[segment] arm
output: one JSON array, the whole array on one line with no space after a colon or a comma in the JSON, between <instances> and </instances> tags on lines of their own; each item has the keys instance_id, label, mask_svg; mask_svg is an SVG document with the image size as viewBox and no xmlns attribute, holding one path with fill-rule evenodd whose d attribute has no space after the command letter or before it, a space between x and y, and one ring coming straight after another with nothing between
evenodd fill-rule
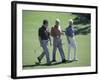
<instances>
[{"instance_id":1,"label":"arm","mask_svg":"<svg viewBox=\"0 0 100 80\"><path fill-rule=\"evenodd\" d=\"M62 32L65 32L66 37L69 45L70 43L68 31L68 28L66 28L65 31Z\"/></svg>"},{"instance_id":2,"label":"arm","mask_svg":"<svg viewBox=\"0 0 100 80\"><path fill-rule=\"evenodd\" d=\"M73 39L74 35L75 32L73 27L72 29L70 38L71 36Z\"/></svg>"},{"instance_id":3,"label":"arm","mask_svg":"<svg viewBox=\"0 0 100 80\"><path fill-rule=\"evenodd\" d=\"M50 46L52 45L50 36L49 35Z\"/></svg>"},{"instance_id":4,"label":"arm","mask_svg":"<svg viewBox=\"0 0 100 80\"><path fill-rule=\"evenodd\" d=\"M53 38L54 35L53 26L51 29L51 35Z\"/></svg>"},{"instance_id":5,"label":"arm","mask_svg":"<svg viewBox=\"0 0 100 80\"><path fill-rule=\"evenodd\" d=\"M64 35L64 31L61 31L61 35Z\"/></svg>"},{"instance_id":6,"label":"arm","mask_svg":"<svg viewBox=\"0 0 100 80\"><path fill-rule=\"evenodd\" d=\"M40 47L42 45L41 36L40 38L41 34L40 32L41 32L39 28L38 33L38 38L40 43Z\"/></svg>"},{"instance_id":7,"label":"arm","mask_svg":"<svg viewBox=\"0 0 100 80\"><path fill-rule=\"evenodd\" d=\"M64 35L64 33L61 29L61 26L59 26L60 35Z\"/></svg>"},{"instance_id":8,"label":"arm","mask_svg":"<svg viewBox=\"0 0 100 80\"><path fill-rule=\"evenodd\" d=\"M50 45L52 45L51 41L50 32L48 32L49 42L50 40Z\"/></svg>"},{"instance_id":9,"label":"arm","mask_svg":"<svg viewBox=\"0 0 100 80\"><path fill-rule=\"evenodd\" d=\"M40 47L42 44L42 42L40 37L39 36Z\"/></svg>"},{"instance_id":10,"label":"arm","mask_svg":"<svg viewBox=\"0 0 100 80\"><path fill-rule=\"evenodd\" d=\"M68 43L70 44L69 36L66 35Z\"/></svg>"}]
</instances>

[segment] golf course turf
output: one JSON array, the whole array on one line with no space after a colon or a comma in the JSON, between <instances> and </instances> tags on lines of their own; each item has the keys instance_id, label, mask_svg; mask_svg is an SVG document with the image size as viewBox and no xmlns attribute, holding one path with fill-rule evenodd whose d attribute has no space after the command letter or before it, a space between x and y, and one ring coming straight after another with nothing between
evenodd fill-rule
<instances>
[{"instance_id":1,"label":"golf course turf","mask_svg":"<svg viewBox=\"0 0 100 80\"><path fill-rule=\"evenodd\" d=\"M78 59L77 61L73 61L69 62L66 61L66 63L61 63L61 59L59 51L57 49L56 56L56 60L57 62L50 64L52 65L47 66L46 64L46 60L45 55L42 61L41 60L41 64L35 64L38 62L37 58L42 52L43 51L41 46L40 45L38 38L38 30L40 26L41 28L42 22L44 19L48 19L49 23L49 26L48 26L51 31L51 27L54 25L56 17L57 18L61 19L60 20L61 29L64 30L65 30L66 27L68 27L68 21L69 19L73 19L77 17L78 16L71 13L63 12L51 12L39 11L23 10L22 15L22 61L23 69L36 69L49 68L53 68L70 67L79 67L90 66L91 64L91 35L90 33L85 35L80 34L75 36L76 37L77 49L76 54L77 52L77 59ZM66 58L67 61L68 50L68 47L67 40L65 35L62 35L62 40L63 48ZM52 60L52 50L53 46L50 46L49 42L48 45L48 46L50 54L50 60ZM81 24L79 25L78 26L84 26ZM72 56L73 58L73 53ZM77 24L76 26L77 28ZM52 40L52 37L51 38Z\"/></svg>"}]
</instances>

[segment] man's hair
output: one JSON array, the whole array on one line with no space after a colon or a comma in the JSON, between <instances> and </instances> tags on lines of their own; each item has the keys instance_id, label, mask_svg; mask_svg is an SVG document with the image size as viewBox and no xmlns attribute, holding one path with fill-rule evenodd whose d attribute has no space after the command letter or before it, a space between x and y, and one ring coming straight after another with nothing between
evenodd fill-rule
<instances>
[{"instance_id":1,"label":"man's hair","mask_svg":"<svg viewBox=\"0 0 100 80\"><path fill-rule=\"evenodd\" d=\"M59 20L57 17L56 22L60 22L60 18Z\"/></svg>"},{"instance_id":2,"label":"man's hair","mask_svg":"<svg viewBox=\"0 0 100 80\"><path fill-rule=\"evenodd\" d=\"M45 19L44 21L43 19L43 24L49 23L47 22L49 21Z\"/></svg>"}]
</instances>

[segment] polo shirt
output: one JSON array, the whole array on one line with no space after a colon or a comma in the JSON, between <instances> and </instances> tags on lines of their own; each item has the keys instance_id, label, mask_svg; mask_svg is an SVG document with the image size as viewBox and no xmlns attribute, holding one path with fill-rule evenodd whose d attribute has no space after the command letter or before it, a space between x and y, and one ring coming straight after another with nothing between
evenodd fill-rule
<instances>
[{"instance_id":1,"label":"polo shirt","mask_svg":"<svg viewBox=\"0 0 100 80\"><path fill-rule=\"evenodd\" d=\"M73 26L68 26L70 27L66 28L65 33L67 35L73 37L74 31L75 33Z\"/></svg>"},{"instance_id":2,"label":"polo shirt","mask_svg":"<svg viewBox=\"0 0 100 80\"><path fill-rule=\"evenodd\" d=\"M48 30L48 29L43 26L39 28L38 35L41 39L42 40L48 40L50 35L49 31Z\"/></svg>"}]
</instances>

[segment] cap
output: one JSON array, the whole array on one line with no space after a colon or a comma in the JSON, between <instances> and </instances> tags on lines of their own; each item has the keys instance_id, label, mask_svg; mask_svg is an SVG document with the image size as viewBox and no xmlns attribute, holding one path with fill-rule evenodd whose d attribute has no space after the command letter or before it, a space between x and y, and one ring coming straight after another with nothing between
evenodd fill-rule
<instances>
[{"instance_id":1,"label":"cap","mask_svg":"<svg viewBox=\"0 0 100 80\"><path fill-rule=\"evenodd\" d=\"M55 20L58 22L60 22L60 20L58 19Z\"/></svg>"}]
</instances>

